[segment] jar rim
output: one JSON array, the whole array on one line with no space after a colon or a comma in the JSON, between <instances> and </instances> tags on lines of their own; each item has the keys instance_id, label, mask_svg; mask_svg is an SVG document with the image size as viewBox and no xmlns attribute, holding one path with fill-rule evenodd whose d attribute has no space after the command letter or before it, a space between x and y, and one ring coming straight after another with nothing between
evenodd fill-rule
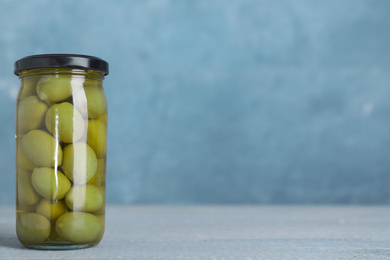
<instances>
[{"instance_id":1,"label":"jar rim","mask_svg":"<svg viewBox=\"0 0 390 260\"><path fill-rule=\"evenodd\" d=\"M85 69L96 70L101 72L105 75L109 75L109 67L107 62L99 58L94 56L75 54L42 54L36 55L27 56L23 58L16 61L14 65L14 74L19 76L22 70L34 69L41 68L66 68Z\"/></svg>"}]
</instances>

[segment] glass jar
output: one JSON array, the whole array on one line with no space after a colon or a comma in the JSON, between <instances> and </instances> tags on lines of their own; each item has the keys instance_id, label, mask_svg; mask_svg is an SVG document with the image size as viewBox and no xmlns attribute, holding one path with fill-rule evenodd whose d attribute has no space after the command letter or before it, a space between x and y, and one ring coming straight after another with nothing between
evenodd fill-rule
<instances>
[{"instance_id":1,"label":"glass jar","mask_svg":"<svg viewBox=\"0 0 390 260\"><path fill-rule=\"evenodd\" d=\"M104 78L108 73L108 63L93 56L61 54L31 55L15 62L15 74L19 76L21 83L16 106L16 228L19 241L28 248L41 249L74 249L90 247L98 244L104 233L106 167L107 105L102 83Z\"/></svg>"}]
</instances>

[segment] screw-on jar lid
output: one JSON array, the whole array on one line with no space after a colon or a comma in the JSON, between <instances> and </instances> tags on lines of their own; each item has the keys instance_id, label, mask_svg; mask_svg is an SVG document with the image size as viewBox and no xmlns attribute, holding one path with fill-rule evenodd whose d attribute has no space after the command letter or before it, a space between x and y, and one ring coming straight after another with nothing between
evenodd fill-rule
<instances>
[{"instance_id":1,"label":"screw-on jar lid","mask_svg":"<svg viewBox=\"0 0 390 260\"><path fill-rule=\"evenodd\" d=\"M107 62L99 58L91 56L74 54L44 54L40 55L34 55L25 57L15 62L14 67L14 74L19 75L22 70L42 68L71 68L88 69L100 71L106 75L109 73L108 64Z\"/></svg>"}]
</instances>

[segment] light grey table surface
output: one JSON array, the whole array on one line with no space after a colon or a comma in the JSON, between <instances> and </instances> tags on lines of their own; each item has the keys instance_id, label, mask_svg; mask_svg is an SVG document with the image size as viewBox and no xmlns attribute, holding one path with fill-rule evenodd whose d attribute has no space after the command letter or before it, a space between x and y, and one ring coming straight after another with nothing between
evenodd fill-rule
<instances>
[{"instance_id":1,"label":"light grey table surface","mask_svg":"<svg viewBox=\"0 0 390 260\"><path fill-rule=\"evenodd\" d=\"M314 259L390 259L390 207L380 206L370 207L332 206L108 206L107 211L105 236L100 244L96 247L88 249L63 251L44 251L24 249L17 240L15 232L14 207L0 207L0 259L211 259Z\"/></svg>"}]
</instances>

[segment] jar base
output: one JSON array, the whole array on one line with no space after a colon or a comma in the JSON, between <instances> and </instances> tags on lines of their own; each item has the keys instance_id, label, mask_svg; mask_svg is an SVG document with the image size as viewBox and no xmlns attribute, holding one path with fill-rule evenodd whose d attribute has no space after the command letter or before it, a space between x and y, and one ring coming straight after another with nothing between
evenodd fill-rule
<instances>
[{"instance_id":1,"label":"jar base","mask_svg":"<svg viewBox=\"0 0 390 260\"><path fill-rule=\"evenodd\" d=\"M26 248L40 250L70 250L83 249L93 247L97 245L95 244L83 244L77 245L71 244L73 245L67 244L43 244L39 245L24 245Z\"/></svg>"}]
</instances>

